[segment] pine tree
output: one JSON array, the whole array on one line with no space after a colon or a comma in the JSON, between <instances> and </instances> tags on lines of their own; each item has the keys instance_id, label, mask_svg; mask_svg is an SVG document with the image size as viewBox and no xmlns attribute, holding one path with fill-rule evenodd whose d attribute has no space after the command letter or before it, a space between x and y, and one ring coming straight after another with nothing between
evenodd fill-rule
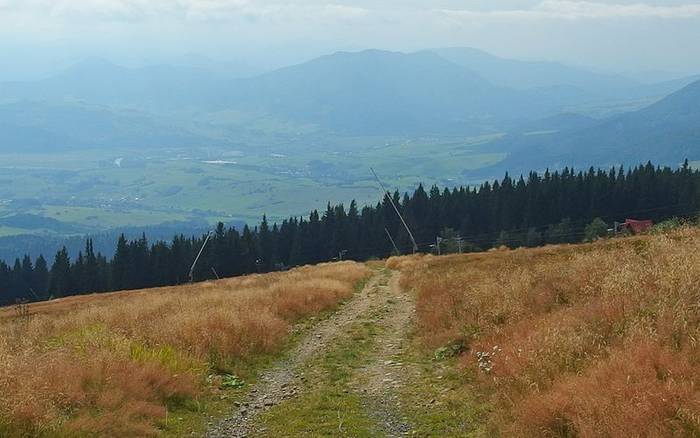
<instances>
[{"instance_id":1,"label":"pine tree","mask_svg":"<svg viewBox=\"0 0 700 438\"><path fill-rule=\"evenodd\" d=\"M273 243L270 228L265 214L263 217L258 233L260 246L259 251L262 268L267 271L271 270L275 262L274 246Z\"/></svg>"},{"instance_id":2,"label":"pine tree","mask_svg":"<svg viewBox=\"0 0 700 438\"><path fill-rule=\"evenodd\" d=\"M94 252L93 243L93 239L87 239L85 248L84 269L83 274L85 278L83 283L84 285L84 292L92 293L90 292L100 291L99 285L100 281L98 277L99 274L96 254Z\"/></svg>"},{"instance_id":3,"label":"pine tree","mask_svg":"<svg viewBox=\"0 0 700 438\"><path fill-rule=\"evenodd\" d=\"M47 297L49 278L49 272L47 263L44 257L41 254L36 260L34 269L34 273L32 281L32 288L37 296L41 299L46 299Z\"/></svg>"},{"instance_id":4,"label":"pine tree","mask_svg":"<svg viewBox=\"0 0 700 438\"><path fill-rule=\"evenodd\" d=\"M33 290L34 272L34 268L33 264L29 255L25 255L22 260L20 277L21 283L21 288L19 291L22 295L28 299L35 299L34 295L37 293Z\"/></svg>"},{"instance_id":5,"label":"pine tree","mask_svg":"<svg viewBox=\"0 0 700 438\"><path fill-rule=\"evenodd\" d=\"M64 247L57 252L50 272L49 291L50 295L54 297L61 297L68 296L72 291L73 284L71 277L71 266L69 257L66 248Z\"/></svg>"},{"instance_id":6,"label":"pine tree","mask_svg":"<svg viewBox=\"0 0 700 438\"><path fill-rule=\"evenodd\" d=\"M14 299L11 295L10 282L11 284L11 272L9 267L4 261L0 261L0 305L4 305L12 303Z\"/></svg>"},{"instance_id":7,"label":"pine tree","mask_svg":"<svg viewBox=\"0 0 700 438\"><path fill-rule=\"evenodd\" d=\"M112 281L114 290L121 290L129 288L131 285L130 277L131 257L130 250L125 237L122 233L118 240L115 254L111 264L112 270Z\"/></svg>"}]
</instances>

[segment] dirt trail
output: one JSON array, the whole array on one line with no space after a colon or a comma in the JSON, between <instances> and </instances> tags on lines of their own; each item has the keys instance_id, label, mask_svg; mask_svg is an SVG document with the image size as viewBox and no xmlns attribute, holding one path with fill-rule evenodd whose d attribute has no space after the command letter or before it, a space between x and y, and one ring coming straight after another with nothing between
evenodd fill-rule
<instances>
[{"instance_id":1,"label":"dirt trail","mask_svg":"<svg viewBox=\"0 0 700 438\"><path fill-rule=\"evenodd\" d=\"M256 430L264 430L256 422L257 415L289 399L294 399L314 382L306 380L311 377L304 374L305 364L319 355L333 348L334 342L344 334L349 326L361 320L376 325L379 332L376 346L352 381L351 388L361 396L362 402L368 414L377 423L377 429L389 437L397 437L410 434L412 425L400 414L401 408L396 389L410 378L411 372L406 366L397 360L397 356L402 352L414 311L413 301L401 292L398 285L398 272L379 271L370 279L365 287L335 313L314 327L285 359L264 373L232 416L207 431L206 438L256 436Z\"/></svg>"},{"instance_id":2,"label":"dirt trail","mask_svg":"<svg viewBox=\"0 0 700 438\"><path fill-rule=\"evenodd\" d=\"M286 399L296 397L301 389L306 378L302 370L305 362L332 345L332 341L343 333L344 327L355 322L358 318L367 313L372 303L370 297L381 278L381 274L375 274L368 282L361 292L357 294L347 302L335 313L312 329L299 343L297 347L287 355L287 358L262 374L257 385L252 388L244 401L240 403L240 408L230 417L212 428L207 432L206 437L246 437L251 433L255 418L259 413L276 405Z\"/></svg>"},{"instance_id":3,"label":"dirt trail","mask_svg":"<svg viewBox=\"0 0 700 438\"><path fill-rule=\"evenodd\" d=\"M414 314L414 304L410 297L400 291L398 283L399 277L398 273L393 273L387 285L379 285L379 295L382 299L380 306L384 309L384 317L376 322L383 331L377 340L377 347L373 352L367 365L357 373L355 387L362 394L363 402L370 416L387 437L396 437L409 435L412 430L409 420L401 414L401 403L398 396L398 389L409 382L414 372L412 367L400 361L400 357L407 344L407 338Z\"/></svg>"}]
</instances>

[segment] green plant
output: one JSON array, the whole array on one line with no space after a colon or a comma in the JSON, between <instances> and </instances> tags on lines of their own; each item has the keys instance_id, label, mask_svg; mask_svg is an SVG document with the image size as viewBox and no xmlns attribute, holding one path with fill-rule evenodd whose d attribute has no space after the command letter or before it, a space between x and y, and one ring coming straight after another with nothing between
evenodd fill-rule
<instances>
[{"instance_id":1,"label":"green plant","mask_svg":"<svg viewBox=\"0 0 700 438\"><path fill-rule=\"evenodd\" d=\"M435 360L441 361L442 360L460 355L462 353L467 350L467 344L464 339L460 339L454 341L447 345L439 348L435 350L434 355Z\"/></svg>"},{"instance_id":2,"label":"green plant","mask_svg":"<svg viewBox=\"0 0 700 438\"><path fill-rule=\"evenodd\" d=\"M655 225L652 229L652 233L666 233L673 230L677 229L683 226L685 222L684 220L677 217L674 217L667 220L661 222Z\"/></svg>"},{"instance_id":3,"label":"green plant","mask_svg":"<svg viewBox=\"0 0 700 438\"><path fill-rule=\"evenodd\" d=\"M245 382L236 375L226 374L221 377L220 389L239 389L245 386Z\"/></svg>"},{"instance_id":4,"label":"green plant","mask_svg":"<svg viewBox=\"0 0 700 438\"><path fill-rule=\"evenodd\" d=\"M592 222L587 225L584 230L584 241L591 242L599 238L607 236L608 225L603 220L599 218L595 218Z\"/></svg>"}]
</instances>

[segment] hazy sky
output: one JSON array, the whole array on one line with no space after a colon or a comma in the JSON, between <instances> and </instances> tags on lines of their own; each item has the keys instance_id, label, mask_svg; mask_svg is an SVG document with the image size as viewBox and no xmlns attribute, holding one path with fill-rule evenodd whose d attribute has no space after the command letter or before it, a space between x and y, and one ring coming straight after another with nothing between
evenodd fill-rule
<instances>
[{"instance_id":1,"label":"hazy sky","mask_svg":"<svg viewBox=\"0 0 700 438\"><path fill-rule=\"evenodd\" d=\"M158 62L190 53L202 54L216 59L271 67L299 61L327 52L373 48L407 51L440 46L472 46L509 57L555 60L607 70L663 70L687 73L700 72L700 1L678 0L599 0L585 1L563 0L299 0L291 1L269 0L0 0L0 68L6 76L25 76L30 68L38 74L62 67L86 56L99 56L127 64Z\"/></svg>"}]
</instances>

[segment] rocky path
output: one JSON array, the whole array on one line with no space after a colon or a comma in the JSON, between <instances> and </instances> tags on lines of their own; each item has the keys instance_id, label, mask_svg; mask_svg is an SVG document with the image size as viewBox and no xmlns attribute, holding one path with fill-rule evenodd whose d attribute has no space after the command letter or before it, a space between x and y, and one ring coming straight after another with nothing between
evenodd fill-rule
<instances>
[{"instance_id":1,"label":"rocky path","mask_svg":"<svg viewBox=\"0 0 700 438\"><path fill-rule=\"evenodd\" d=\"M354 374L351 385L352 391L359 394L367 414L376 424L376 429L385 436L394 437L409 435L412 429L410 423L401 413L401 407L397 392L399 386L405 384L412 372L396 358L403 349L414 311L413 301L399 290L397 273L382 270L376 272L363 289L336 312L313 328L283 360L264 373L230 417L207 431L206 437L253 437L265 429L265 425L257 424L258 415L288 400L292 403L307 388L313 388L316 383L306 379L315 379L313 374L304 372L308 363L323 353L332 350L336 341L342 337L350 326L360 321L375 325L378 333L375 346L364 359L362 367Z\"/></svg>"},{"instance_id":2,"label":"rocky path","mask_svg":"<svg viewBox=\"0 0 700 438\"><path fill-rule=\"evenodd\" d=\"M362 394L362 399L367 411L386 437L396 437L410 435L412 429L409 419L402 415L401 402L398 395L398 388L409 383L414 372L411 366L400 361L400 356L407 345L407 337L414 313L414 305L409 296L401 293L398 283L399 276L394 273L386 285L379 286L382 299L383 317L377 323L382 329L375 349L372 353L368 364L357 373L355 386Z\"/></svg>"}]
</instances>

